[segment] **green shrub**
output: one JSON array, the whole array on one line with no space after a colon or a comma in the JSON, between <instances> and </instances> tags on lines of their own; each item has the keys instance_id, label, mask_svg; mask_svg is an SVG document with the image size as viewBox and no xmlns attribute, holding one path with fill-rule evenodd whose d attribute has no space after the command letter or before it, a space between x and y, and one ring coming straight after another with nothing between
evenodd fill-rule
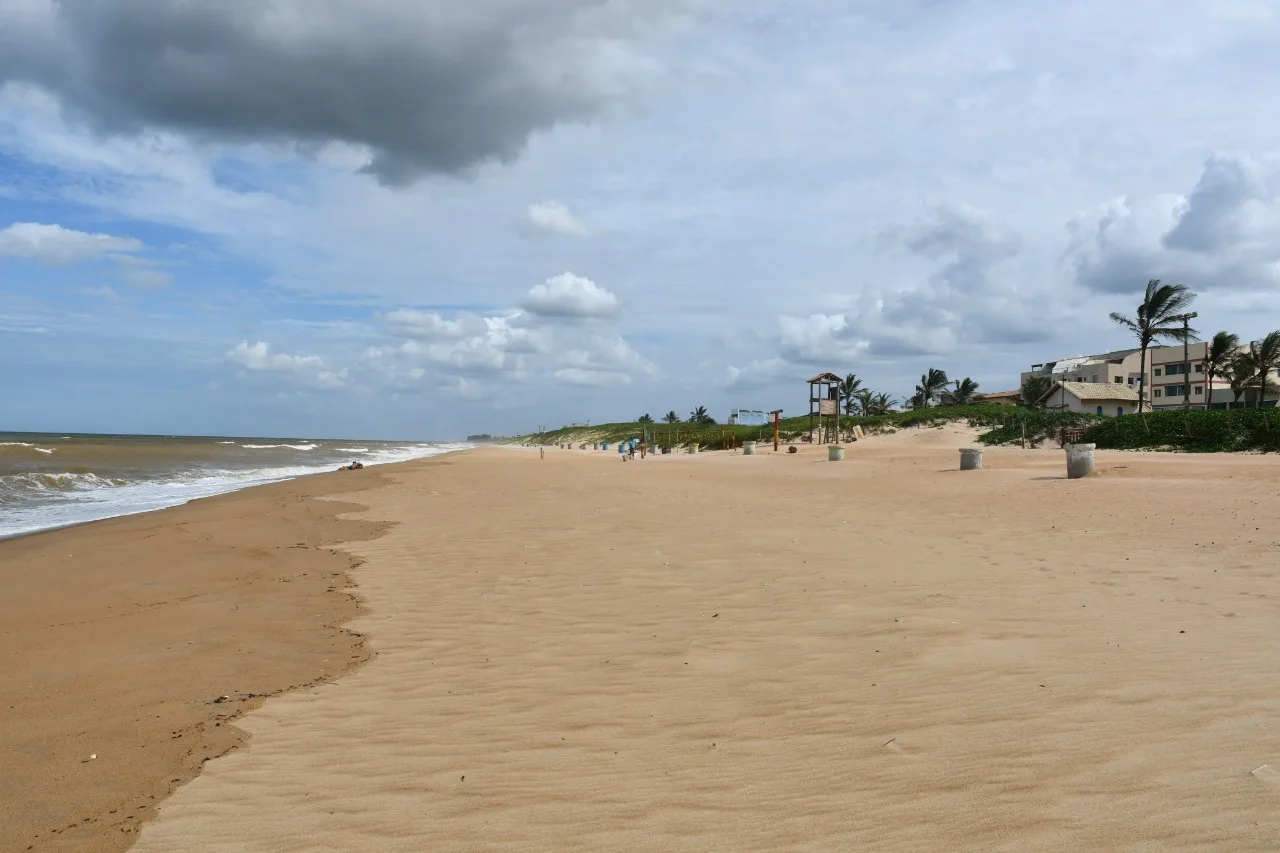
<instances>
[{"instance_id":1,"label":"green shrub","mask_svg":"<svg viewBox=\"0 0 1280 853\"><path fill-rule=\"evenodd\" d=\"M1192 452L1260 451L1267 452L1280 451L1280 412L1273 408L1257 409L1203 410L1172 410L1129 415L1102 421L1088 430L1083 440L1108 449L1159 449Z\"/></svg>"}]
</instances>

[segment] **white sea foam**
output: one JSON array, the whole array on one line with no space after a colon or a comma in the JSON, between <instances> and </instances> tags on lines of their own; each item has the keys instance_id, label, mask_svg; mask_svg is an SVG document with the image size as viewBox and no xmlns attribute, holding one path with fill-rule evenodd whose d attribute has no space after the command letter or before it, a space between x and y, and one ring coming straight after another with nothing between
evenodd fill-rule
<instances>
[{"instance_id":1,"label":"white sea foam","mask_svg":"<svg viewBox=\"0 0 1280 853\"><path fill-rule=\"evenodd\" d=\"M206 469L175 474L166 479L137 482L109 479L89 473L25 473L0 477L0 538L113 517L148 512L239 489L333 470L335 461L320 465L300 465L237 470ZM460 444L418 444L371 450L363 461L367 467L428 457L463 449L470 445ZM32 506L31 497L42 500ZM317 445L300 445L305 450Z\"/></svg>"},{"instance_id":2,"label":"white sea foam","mask_svg":"<svg viewBox=\"0 0 1280 853\"><path fill-rule=\"evenodd\" d=\"M0 447L18 447L30 449L45 454L51 454L56 451L53 449L39 447L33 444L22 442L0 442Z\"/></svg>"},{"instance_id":3,"label":"white sea foam","mask_svg":"<svg viewBox=\"0 0 1280 853\"><path fill-rule=\"evenodd\" d=\"M312 443L295 445L291 444L269 444L265 445L251 444L244 444L240 446L247 449L281 449L285 448L302 451L307 451L316 449L319 445Z\"/></svg>"},{"instance_id":4,"label":"white sea foam","mask_svg":"<svg viewBox=\"0 0 1280 853\"><path fill-rule=\"evenodd\" d=\"M364 454L370 452L369 448L358 447L350 448L341 448L335 448L336 452L349 453L355 453Z\"/></svg>"}]
</instances>

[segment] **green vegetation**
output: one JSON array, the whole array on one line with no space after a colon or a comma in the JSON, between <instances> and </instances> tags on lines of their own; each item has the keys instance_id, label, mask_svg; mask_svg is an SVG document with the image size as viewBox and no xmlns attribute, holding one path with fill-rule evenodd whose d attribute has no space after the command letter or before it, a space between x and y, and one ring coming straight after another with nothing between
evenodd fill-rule
<instances>
[{"instance_id":1,"label":"green vegetation","mask_svg":"<svg viewBox=\"0 0 1280 853\"><path fill-rule=\"evenodd\" d=\"M705 406L697 406L691 413L688 420L690 424L707 425L713 425L717 422L709 413Z\"/></svg>"},{"instance_id":2,"label":"green vegetation","mask_svg":"<svg viewBox=\"0 0 1280 853\"><path fill-rule=\"evenodd\" d=\"M1280 412L1273 408L1241 408L1224 410L1171 410L1099 420L1085 434L1083 440L1104 449L1163 450L1198 452L1254 451L1280 452Z\"/></svg>"},{"instance_id":3,"label":"green vegetation","mask_svg":"<svg viewBox=\"0 0 1280 853\"><path fill-rule=\"evenodd\" d=\"M844 407L844 414L850 416L857 414L861 394L868 394L872 392L862 390L862 381L853 373L849 373L840 383L840 394Z\"/></svg>"},{"instance_id":4,"label":"green vegetation","mask_svg":"<svg viewBox=\"0 0 1280 853\"><path fill-rule=\"evenodd\" d=\"M979 440L986 444L1018 444L1025 435L1032 444L1055 439L1064 427L1087 427L1103 419L1099 416L1066 412L1050 412L1013 407L976 404L966 406L926 408L867 416L841 417L841 428L847 434L856 424L869 434L894 432L900 429L933 427L956 422L989 429ZM596 442L601 441L615 442L648 435L655 445L683 445L695 440L707 450L739 445L743 440L772 441L773 426L733 426L713 424L676 423L655 425L630 422L594 425L589 427L567 427L542 433L541 441L548 444ZM781 440L788 443L800 440L810 431L808 415L781 419L778 428ZM537 442L540 435L532 434L514 439L520 442Z\"/></svg>"},{"instance_id":5,"label":"green vegetation","mask_svg":"<svg viewBox=\"0 0 1280 853\"><path fill-rule=\"evenodd\" d=\"M954 388L943 391L941 395L941 403L945 406L966 406L981 402L984 397L978 392L979 384L970 378L966 377L962 380L955 380Z\"/></svg>"},{"instance_id":6,"label":"green vegetation","mask_svg":"<svg viewBox=\"0 0 1280 853\"><path fill-rule=\"evenodd\" d=\"M911 409L920 409L932 406L940 397L946 389L949 382L946 372L940 369L930 368L927 373L923 374L909 403Z\"/></svg>"},{"instance_id":7,"label":"green vegetation","mask_svg":"<svg viewBox=\"0 0 1280 853\"><path fill-rule=\"evenodd\" d=\"M1020 390L1020 405L1033 409L1044 409L1044 399L1049 393L1054 383L1048 376L1032 375L1025 379Z\"/></svg>"}]
</instances>

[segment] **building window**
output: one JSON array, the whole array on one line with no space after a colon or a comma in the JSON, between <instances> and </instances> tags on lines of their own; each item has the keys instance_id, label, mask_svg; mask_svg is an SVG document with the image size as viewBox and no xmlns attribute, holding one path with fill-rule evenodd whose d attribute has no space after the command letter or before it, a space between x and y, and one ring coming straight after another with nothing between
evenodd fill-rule
<instances>
[{"instance_id":1,"label":"building window","mask_svg":"<svg viewBox=\"0 0 1280 853\"><path fill-rule=\"evenodd\" d=\"M1117 407L1117 416L1123 416L1124 414L1124 409L1121 405L1121 407Z\"/></svg>"},{"instance_id":2,"label":"building window","mask_svg":"<svg viewBox=\"0 0 1280 853\"><path fill-rule=\"evenodd\" d=\"M1158 398L1162 396L1162 390L1158 388L1154 390L1154 396Z\"/></svg>"},{"instance_id":3,"label":"building window","mask_svg":"<svg viewBox=\"0 0 1280 853\"><path fill-rule=\"evenodd\" d=\"M1116 376L1118 377L1114 377L1114 383L1116 384L1120 384L1124 383L1122 377Z\"/></svg>"},{"instance_id":4,"label":"building window","mask_svg":"<svg viewBox=\"0 0 1280 853\"><path fill-rule=\"evenodd\" d=\"M1204 373L1204 363L1197 363L1195 366L1195 373Z\"/></svg>"},{"instance_id":5,"label":"building window","mask_svg":"<svg viewBox=\"0 0 1280 853\"><path fill-rule=\"evenodd\" d=\"M1097 383L1098 381L1098 376L1097 374L1093 374L1090 381L1093 383Z\"/></svg>"},{"instance_id":6,"label":"building window","mask_svg":"<svg viewBox=\"0 0 1280 853\"><path fill-rule=\"evenodd\" d=\"M1161 368L1155 368L1154 371L1154 375L1157 376L1161 376L1162 374Z\"/></svg>"},{"instance_id":7,"label":"building window","mask_svg":"<svg viewBox=\"0 0 1280 853\"><path fill-rule=\"evenodd\" d=\"M1096 414L1100 415L1104 415L1103 407L1100 405L1096 407Z\"/></svg>"},{"instance_id":8,"label":"building window","mask_svg":"<svg viewBox=\"0 0 1280 853\"><path fill-rule=\"evenodd\" d=\"M1193 393L1198 396L1203 394L1203 386L1194 386Z\"/></svg>"}]
</instances>

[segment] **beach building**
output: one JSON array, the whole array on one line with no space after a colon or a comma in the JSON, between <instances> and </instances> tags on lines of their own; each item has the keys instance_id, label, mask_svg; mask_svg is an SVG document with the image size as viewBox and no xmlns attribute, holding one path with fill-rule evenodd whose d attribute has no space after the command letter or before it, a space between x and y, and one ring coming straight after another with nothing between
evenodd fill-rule
<instances>
[{"instance_id":1,"label":"beach building","mask_svg":"<svg viewBox=\"0 0 1280 853\"><path fill-rule=\"evenodd\" d=\"M1054 381L1120 384L1135 386L1142 376L1140 365L1140 351L1134 348L1093 355L1079 356L1034 364L1020 375L1020 384L1024 384L1030 376L1045 376Z\"/></svg>"},{"instance_id":2,"label":"beach building","mask_svg":"<svg viewBox=\"0 0 1280 853\"><path fill-rule=\"evenodd\" d=\"M1257 404L1256 389L1247 391L1237 404L1229 382L1225 377L1215 377L1211 388L1206 379L1205 360L1209 344L1205 342L1190 343L1184 352L1182 345L1154 348L1149 353L1151 372L1151 394L1149 402L1153 410L1176 409L1189 405L1191 409L1251 407ZM1277 406L1276 394L1267 394L1262 401L1264 408ZM1244 344L1239 349L1247 351L1248 345Z\"/></svg>"},{"instance_id":3,"label":"beach building","mask_svg":"<svg viewBox=\"0 0 1280 853\"><path fill-rule=\"evenodd\" d=\"M983 394L983 401L988 404L1010 406L1015 406L1021 403L1021 390L1013 390L1000 392L986 393Z\"/></svg>"},{"instance_id":4,"label":"beach building","mask_svg":"<svg viewBox=\"0 0 1280 853\"><path fill-rule=\"evenodd\" d=\"M731 410L728 420L728 425L755 426L765 426L769 424L771 419L768 412L762 410L742 409L740 408Z\"/></svg>"},{"instance_id":5,"label":"beach building","mask_svg":"<svg viewBox=\"0 0 1280 853\"><path fill-rule=\"evenodd\" d=\"M1175 409L1187 406L1194 409L1222 409L1255 404L1257 392L1251 391L1242 396L1240 403L1236 404L1228 380L1223 377L1215 377L1211 388L1206 381L1205 360L1209 344L1205 341L1186 345L1155 346L1148 349L1146 366L1147 406L1152 410ZM1141 352L1137 348L1087 356L1080 356L1035 364L1021 374L1021 382L1032 376L1045 376L1062 383L1121 384L1137 389L1142 380ZM1276 394L1268 394L1263 400L1263 406L1276 406Z\"/></svg>"},{"instance_id":6,"label":"beach building","mask_svg":"<svg viewBox=\"0 0 1280 853\"><path fill-rule=\"evenodd\" d=\"M1138 402L1138 389L1126 383L1057 381L1043 399L1047 410L1104 415L1113 417L1137 412Z\"/></svg>"}]
</instances>

